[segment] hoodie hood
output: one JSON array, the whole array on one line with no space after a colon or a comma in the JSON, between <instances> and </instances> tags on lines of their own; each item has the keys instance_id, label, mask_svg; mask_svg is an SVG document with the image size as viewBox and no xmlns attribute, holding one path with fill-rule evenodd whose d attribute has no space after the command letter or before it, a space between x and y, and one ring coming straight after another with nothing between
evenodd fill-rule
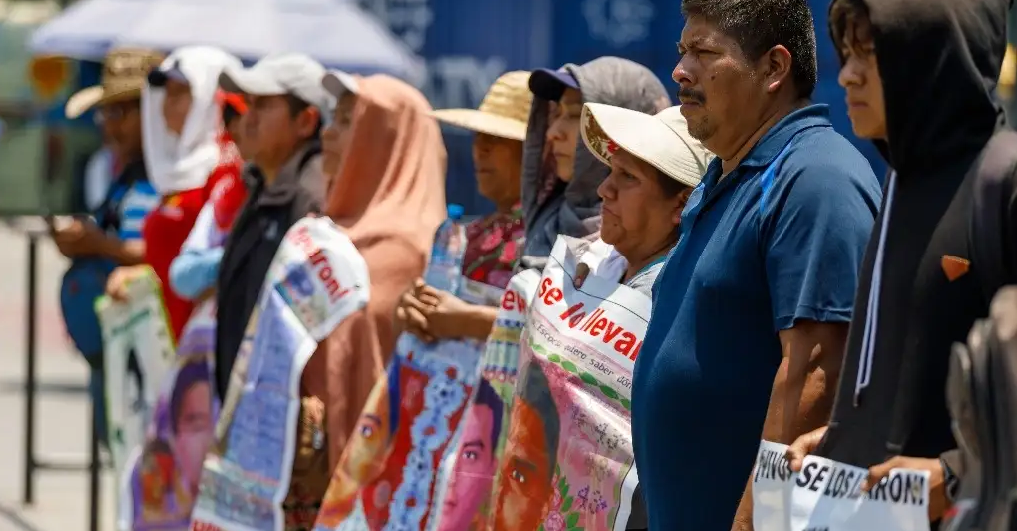
<instances>
[{"instance_id":1,"label":"hoodie hood","mask_svg":"<svg viewBox=\"0 0 1017 531\"><path fill-rule=\"evenodd\" d=\"M597 232L600 222L600 200L597 189L610 172L585 146L582 141L577 142L573 177L567 184L556 177L545 146L546 134L549 127L549 101L535 96L529 117L523 157L522 192L522 203L526 236L523 256L544 257L549 255L558 234L581 238ZM596 59L582 65L567 64L563 67L575 78L580 88L584 103L600 103L637 111L652 115L670 106L671 102L665 87L649 69L630 60L610 56Z\"/></svg>"},{"instance_id":2,"label":"hoodie hood","mask_svg":"<svg viewBox=\"0 0 1017 531\"><path fill-rule=\"evenodd\" d=\"M864 0L868 9L884 93L889 145L877 141L881 152L902 179L907 180L911 175L935 171L963 160L968 164L978 155L994 132L1006 122L1002 107L994 94L1006 47L1006 20L1012 0Z\"/></svg>"},{"instance_id":3,"label":"hoodie hood","mask_svg":"<svg viewBox=\"0 0 1017 531\"><path fill-rule=\"evenodd\" d=\"M222 102L218 95L218 82L220 74L227 67L238 68L242 66L237 58L217 48L201 46L182 47L165 59L158 69L164 72L177 72L185 77L190 87L193 101L180 136L168 131L162 109L165 98L165 89L147 84L142 93L142 121L144 156L150 181L160 196L204 187L208 178L219 163L221 151L219 141L222 128Z\"/></svg>"}]
</instances>

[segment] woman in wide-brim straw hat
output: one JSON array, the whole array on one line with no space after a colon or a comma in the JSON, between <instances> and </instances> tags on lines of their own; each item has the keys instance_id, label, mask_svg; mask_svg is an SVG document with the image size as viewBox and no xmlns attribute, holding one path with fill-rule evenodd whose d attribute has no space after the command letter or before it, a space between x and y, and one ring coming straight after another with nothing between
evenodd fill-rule
<instances>
[{"instance_id":1,"label":"woman in wide-brim straw hat","mask_svg":"<svg viewBox=\"0 0 1017 531\"><path fill-rule=\"evenodd\" d=\"M433 115L442 122L474 132L473 156L479 193L496 205L496 212L467 225L467 243L463 266L463 283L459 296L439 291L419 280L411 291L404 295L397 313L398 320L409 331L427 340L470 338L486 340L493 325L501 295L517 266L517 246L524 236L524 231L520 201L523 146L533 97L528 87L529 72L516 71L504 74L492 86L478 109L452 109L435 111Z\"/></svg>"}]
</instances>

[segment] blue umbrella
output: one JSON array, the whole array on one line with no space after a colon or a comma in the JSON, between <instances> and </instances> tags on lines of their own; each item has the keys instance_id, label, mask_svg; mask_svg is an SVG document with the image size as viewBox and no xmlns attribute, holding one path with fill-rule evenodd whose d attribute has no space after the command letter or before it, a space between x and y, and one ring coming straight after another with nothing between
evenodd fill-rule
<instances>
[{"instance_id":1,"label":"blue umbrella","mask_svg":"<svg viewBox=\"0 0 1017 531\"><path fill-rule=\"evenodd\" d=\"M307 54L326 66L364 74L384 72L414 82L421 80L423 69L421 60L376 20L352 2L337 0L83 0L34 32L29 46L33 52L55 54L81 59L98 60L113 46L139 46L168 51L187 45L214 45L247 60L254 60L273 53L296 52Z\"/></svg>"}]
</instances>

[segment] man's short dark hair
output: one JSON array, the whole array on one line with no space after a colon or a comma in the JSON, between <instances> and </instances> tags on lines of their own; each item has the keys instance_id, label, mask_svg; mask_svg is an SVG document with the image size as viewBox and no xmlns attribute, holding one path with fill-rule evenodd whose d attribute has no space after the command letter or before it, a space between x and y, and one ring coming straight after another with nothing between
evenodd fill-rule
<instances>
[{"instance_id":1,"label":"man's short dark hair","mask_svg":"<svg viewBox=\"0 0 1017 531\"><path fill-rule=\"evenodd\" d=\"M518 398L528 405L540 416L544 430L545 445L545 452L549 462L549 475L546 479L549 484L552 480L555 468L557 464L557 454L560 436L560 421L558 409L550 390L550 386L546 375L541 367L541 363L535 359L531 359L519 376L520 380L517 386Z\"/></svg>"},{"instance_id":2,"label":"man's short dark hair","mask_svg":"<svg viewBox=\"0 0 1017 531\"><path fill-rule=\"evenodd\" d=\"M491 445L490 451L493 454L498 445L502 427L504 408L504 402L489 382L482 378L478 385L475 402L478 406L482 405L490 408L492 412Z\"/></svg>"},{"instance_id":3,"label":"man's short dark hair","mask_svg":"<svg viewBox=\"0 0 1017 531\"><path fill-rule=\"evenodd\" d=\"M299 114L306 109L313 106L296 95L290 94L286 94L285 98L290 111L291 117L295 118ZM309 139L315 139L319 138L323 124L323 120L319 113L318 123L313 133Z\"/></svg>"},{"instance_id":4,"label":"man's short dark hair","mask_svg":"<svg viewBox=\"0 0 1017 531\"><path fill-rule=\"evenodd\" d=\"M714 25L737 42L748 59L755 61L775 46L782 45L788 50L792 58L791 73L799 98L807 98L811 96L817 81L816 39L813 19L806 0L683 0L682 11L687 21L691 17L700 17Z\"/></svg>"},{"instance_id":5,"label":"man's short dark hair","mask_svg":"<svg viewBox=\"0 0 1017 531\"><path fill-rule=\"evenodd\" d=\"M860 24L868 25L869 19L869 12L868 7L863 0L834 0L830 6L828 20L830 36L839 57L843 62L842 51L845 44L857 52L861 52L861 46L869 37L860 32ZM847 34L850 25L851 34Z\"/></svg>"}]
</instances>

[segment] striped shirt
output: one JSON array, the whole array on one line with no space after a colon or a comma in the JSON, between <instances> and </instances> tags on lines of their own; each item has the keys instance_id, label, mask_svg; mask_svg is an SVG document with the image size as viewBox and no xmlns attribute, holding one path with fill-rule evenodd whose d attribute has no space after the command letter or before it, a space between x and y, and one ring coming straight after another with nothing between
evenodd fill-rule
<instances>
[{"instance_id":1,"label":"striped shirt","mask_svg":"<svg viewBox=\"0 0 1017 531\"><path fill-rule=\"evenodd\" d=\"M134 183L128 190L119 205L118 214L120 221L120 228L117 236L123 241L129 241L141 239L144 222L149 213L160 205L160 196L148 180L142 180Z\"/></svg>"}]
</instances>

